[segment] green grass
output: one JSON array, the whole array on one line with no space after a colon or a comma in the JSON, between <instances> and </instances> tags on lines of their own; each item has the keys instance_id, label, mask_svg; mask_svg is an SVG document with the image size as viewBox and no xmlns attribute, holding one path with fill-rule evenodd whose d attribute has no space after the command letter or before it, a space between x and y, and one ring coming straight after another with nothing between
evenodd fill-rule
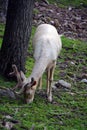
<instances>
[{"instance_id":1,"label":"green grass","mask_svg":"<svg viewBox=\"0 0 87 130\"><path fill-rule=\"evenodd\" d=\"M4 97L0 98L0 122L1 124L2 120L11 121L9 120L19 121L17 122L19 123L14 125L14 129L19 130L29 130L33 124L35 126L35 130L45 130L43 129L50 130L86 130L87 126L87 84L83 83L81 83L79 78L83 73L87 73L87 42L84 42L76 40L69 39L63 36L62 38L63 48L59 57L57 61L57 64L54 77L54 80L57 81L60 79L62 79L72 84L71 90L67 90L62 88L56 89L58 90L53 90L53 101L52 103L48 103L46 96L45 83L45 76L44 74L43 85L44 90L40 93L36 92L34 101L33 103L29 105L24 104L23 100L13 100L6 97ZM26 66L26 76L28 77L30 74L32 70L34 63L33 57L33 53L31 41L30 40L29 51L29 56L27 57ZM8 87L12 87L16 84L14 82L10 82L0 77L0 86ZM11 119L6 119L7 114L8 116L9 115L13 118ZM35 31L35 27L33 27L32 34L33 35ZM1 125L0 123L0 129L1 130L5 130ZM4 26L0 26L1 30L4 30ZM0 43L1 45L2 38L0 38ZM74 65L70 63L73 61ZM3 35L3 32L0 34ZM76 78L76 79L73 78L77 77Z\"/></svg>"},{"instance_id":2,"label":"green grass","mask_svg":"<svg viewBox=\"0 0 87 130\"><path fill-rule=\"evenodd\" d=\"M69 6L73 6L78 7L85 6L86 8L87 4L87 0L47 0L50 2L48 3L54 4L55 3L62 7L64 7L67 6L65 7Z\"/></svg>"},{"instance_id":3,"label":"green grass","mask_svg":"<svg viewBox=\"0 0 87 130\"><path fill-rule=\"evenodd\" d=\"M3 41L4 29L4 24L0 24L0 46L1 48L2 39Z\"/></svg>"}]
</instances>

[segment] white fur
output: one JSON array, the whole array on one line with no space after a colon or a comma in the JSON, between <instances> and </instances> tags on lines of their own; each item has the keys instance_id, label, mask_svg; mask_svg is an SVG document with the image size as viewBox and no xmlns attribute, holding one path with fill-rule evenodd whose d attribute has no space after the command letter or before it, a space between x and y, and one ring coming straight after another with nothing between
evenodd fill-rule
<instances>
[{"instance_id":1,"label":"white fur","mask_svg":"<svg viewBox=\"0 0 87 130\"><path fill-rule=\"evenodd\" d=\"M49 65L53 63L57 59L58 55L59 54L62 47L60 36L61 35L58 35L56 28L54 26L47 24L42 24L41 26L40 24L36 30L36 32L33 39L34 55L35 63L34 67L32 71L32 73L30 77L34 77L37 80L41 77L46 68L50 66Z\"/></svg>"},{"instance_id":2,"label":"white fur","mask_svg":"<svg viewBox=\"0 0 87 130\"><path fill-rule=\"evenodd\" d=\"M54 70L56 62L56 61L62 47L62 45L61 41L60 36L57 32L56 28L54 26L47 24L42 24L41 26L40 24L36 30L36 32L33 39L34 55L35 62L34 67L30 76L27 80L28 80L29 83L32 76L38 83L39 80L42 76L45 70L47 70L49 75L49 71L51 70L52 67ZM52 71L52 75L51 72L50 73L51 77L47 77L49 78L46 80L50 80L46 82L48 82L47 87L48 100L52 101L51 85L51 80L53 80L53 73Z\"/></svg>"}]
</instances>

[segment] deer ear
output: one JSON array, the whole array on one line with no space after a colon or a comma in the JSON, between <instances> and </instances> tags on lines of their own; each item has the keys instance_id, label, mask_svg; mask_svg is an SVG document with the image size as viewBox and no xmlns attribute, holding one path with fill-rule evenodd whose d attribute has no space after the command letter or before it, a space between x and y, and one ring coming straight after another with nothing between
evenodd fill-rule
<instances>
[{"instance_id":1,"label":"deer ear","mask_svg":"<svg viewBox=\"0 0 87 130\"><path fill-rule=\"evenodd\" d=\"M32 84L34 82L34 78L32 76L31 81Z\"/></svg>"},{"instance_id":2,"label":"deer ear","mask_svg":"<svg viewBox=\"0 0 87 130\"><path fill-rule=\"evenodd\" d=\"M36 84L36 81L34 81L32 85L33 86L37 85Z\"/></svg>"},{"instance_id":3,"label":"deer ear","mask_svg":"<svg viewBox=\"0 0 87 130\"><path fill-rule=\"evenodd\" d=\"M31 81L31 87L36 85L36 82L32 76Z\"/></svg>"}]
</instances>

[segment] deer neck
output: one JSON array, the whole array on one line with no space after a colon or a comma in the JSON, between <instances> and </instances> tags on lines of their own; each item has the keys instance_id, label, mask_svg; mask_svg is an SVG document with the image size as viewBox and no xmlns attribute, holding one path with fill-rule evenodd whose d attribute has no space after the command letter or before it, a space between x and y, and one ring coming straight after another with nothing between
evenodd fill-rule
<instances>
[{"instance_id":1,"label":"deer neck","mask_svg":"<svg viewBox=\"0 0 87 130\"><path fill-rule=\"evenodd\" d=\"M47 67L47 62L48 64L47 58L43 57L45 58L41 58L35 61L35 65L34 66L31 74L30 77L33 77L37 82L43 74Z\"/></svg>"}]
</instances>

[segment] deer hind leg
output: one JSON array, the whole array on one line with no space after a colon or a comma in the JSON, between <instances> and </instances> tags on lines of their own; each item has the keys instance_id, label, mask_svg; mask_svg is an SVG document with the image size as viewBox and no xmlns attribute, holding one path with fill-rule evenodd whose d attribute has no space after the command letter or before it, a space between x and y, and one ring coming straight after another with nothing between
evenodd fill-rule
<instances>
[{"instance_id":1,"label":"deer hind leg","mask_svg":"<svg viewBox=\"0 0 87 130\"><path fill-rule=\"evenodd\" d=\"M39 80L38 86L40 87L38 87L40 91L42 88L42 76Z\"/></svg>"},{"instance_id":2,"label":"deer hind leg","mask_svg":"<svg viewBox=\"0 0 87 130\"><path fill-rule=\"evenodd\" d=\"M56 61L52 66L52 67L47 70L47 91L48 101L51 102L52 102L52 84L54 72L56 64Z\"/></svg>"},{"instance_id":3,"label":"deer hind leg","mask_svg":"<svg viewBox=\"0 0 87 130\"><path fill-rule=\"evenodd\" d=\"M49 82L50 78L50 69L48 67L47 72L47 96L49 96L49 92L50 88L49 89L50 84L50 80Z\"/></svg>"}]
</instances>

